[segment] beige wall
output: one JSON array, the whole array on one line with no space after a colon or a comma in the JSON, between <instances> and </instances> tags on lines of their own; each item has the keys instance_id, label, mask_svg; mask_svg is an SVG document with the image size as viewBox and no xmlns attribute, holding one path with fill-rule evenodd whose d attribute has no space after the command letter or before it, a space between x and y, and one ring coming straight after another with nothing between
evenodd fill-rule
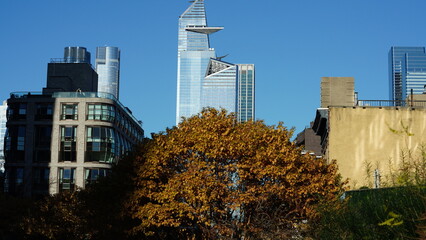
<instances>
[{"instance_id":1,"label":"beige wall","mask_svg":"<svg viewBox=\"0 0 426 240\"><path fill-rule=\"evenodd\" d=\"M359 188L373 182L373 176L369 176L369 180L366 179L366 162L372 163L372 169L379 168L383 180L389 168L390 159L394 165L400 163L402 151L411 150L418 152L417 150L422 143L426 143L426 109L422 108L403 108L353 107L341 108L337 107L335 108L330 108L329 117L329 130L327 155L325 156L330 160L335 159L339 166L339 170L344 178L350 178L349 186L352 188Z\"/></svg>"}]
</instances>

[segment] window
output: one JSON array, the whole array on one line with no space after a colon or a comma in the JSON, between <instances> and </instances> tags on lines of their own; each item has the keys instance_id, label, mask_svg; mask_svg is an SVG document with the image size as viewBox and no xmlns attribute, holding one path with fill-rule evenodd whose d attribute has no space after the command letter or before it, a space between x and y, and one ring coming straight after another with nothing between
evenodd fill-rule
<instances>
[{"instance_id":1,"label":"window","mask_svg":"<svg viewBox=\"0 0 426 240\"><path fill-rule=\"evenodd\" d=\"M50 153L51 133L52 127L50 126L35 126L34 143L34 162L50 162Z\"/></svg>"},{"instance_id":2,"label":"window","mask_svg":"<svg viewBox=\"0 0 426 240\"><path fill-rule=\"evenodd\" d=\"M20 167L10 167L6 169L5 188L5 192L7 192L14 195L23 195L24 185L24 168Z\"/></svg>"},{"instance_id":3,"label":"window","mask_svg":"<svg viewBox=\"0 0 426 240\"><path fill-rule=\"evenodd\" d=\"M50 103L40 103L36 105L36 114L35 119L38 120L50 120L52 119L53 111L53 105Z\"/></svg>"},{"instance_id":4,"label":"window","mask_svg":"<svg viewBox=\"0 0 426 240\"><path fill-rule=\"evenodd\" d=\"M60 192L67 191L74 191L75 189L75 168L60 168L59 171L59 190Z\"/></svg>"},{"instance_id":5,"label":"window","mask_svg":"<svg viewBox=\"0 0 426 240\"><path fill-rule=\"evenodd\" d=\"M96 162L103 162L110 163L114 162L116 154L116 139L115 132L113 128L105 127L87 127L86 144L86 156L85 161L91 162L95 161Z\"/></svg>"},{"instance_id":6,"label":"window","mask_svg":"<svg viewBox=\"0 0 426 240\"><path fill-rule=\"evenodd\" d=\"M97 120L110 122L114 122L115 118L115 108L113 105L105 104L89 104L88 107L88 112L87 119L90 120Z\"/></svg>"},{"instance_id":7,"label":"window","mask_svg":"<svg viewBox=\"0 0 426 240\"><path fill-rule=\"evenodd\" d=\"M8 105L7 114L7 120L17 120L26 119L26 115L27 105L26 103L13 103Z\"/></svg>"},{"instance_id":8,"label":"window","mask_svg":"<svg viewBox=\"0 0 426 240\"><path fill-rule=\"evenodd\" d=\"M78 105L76 104L62 104L61 116L61 120L77 120L78 118Z\"/></svg>"},{"instance_id":9,"label":"window","mask_svg":"<svg viewBox=\"0 0 426 240\"><path fill-rule=\"evenodd\" d=\"M98 169L85 169L85 184L88 185L97 182L99 178L104 177L108 175L110 170L108 169L104 169L100 168Z\"/></svg>"},{"instance_id":10,"label":"window","mask_svg":"<svg viewBox=\"0 0 426 240\"><path fill-rule=\"evenodd\" d=\"M37 168L33 168L32 172L33 182L33 192L38 193L48 193L49 189L49 179L50 169L45 167L46 168L40 167L35 167Z\"/></svg>"},{"instance_id":11,"label":"window","mask_svg":"<svg viewBox=\"0 0 426 240\"><path fill-rule=\"evenodd\" d=\"M12 125L7 129L5 139L5 150L4 148L5 153L5 157L7 161L13 162L20 161L24 161L25 159L25 142L26 128L27 127L23 126Z\"/></svg>"},{"instance_id":12,"label":"window","mask_svg":"<svg viewBox=\"0 0 426 240\"><path fill-rule=\"evenodd\" d=\"M76 160L76 140L77 142L76 135L76 131L77 127L75 126L62 126L61 129L61 140L59 156L59 161L71 161L75 162Z\"/></svg>"}]
</instances>

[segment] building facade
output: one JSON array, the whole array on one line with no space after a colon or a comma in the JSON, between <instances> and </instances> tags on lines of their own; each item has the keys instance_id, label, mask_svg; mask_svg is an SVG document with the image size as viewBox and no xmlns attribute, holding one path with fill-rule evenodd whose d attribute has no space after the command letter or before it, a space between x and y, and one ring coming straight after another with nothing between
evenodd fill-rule
<instances>
[{"instance_id":1,"label":"building facade","mask_svg":"<svg viewBox=\"0 0 426 240\"><path fill-rule=\"evenodd\" d=\"M144 135L141 125L123 105L112 94L91 92L56 92L51 95L36 93L12 93L8 101L8 118L5 142L6 174L6 186L5 191L16 195L33 196L53 194L63 191L72 191L78 188L82 188L95 181L101 176L105 176L113 164L136 144L142 140Z\"/></svg>"},{"instance_id":2,"label":"building facade","mask_svg":"<svg viewBox=\"0 0 426 240\"><path fill-rule=\"evenodd\" d=\"M314 130L320 135L323 140L323 148L324 158L330 161L334 160L338 163L339 172L343 178L349 180L349 186L353 189L357 189L364 186L371 187L380 187L380 183L376 182L375 173L380 176L384 183L392 170L399 169L403 161L410 161L414 159L419 159L423 158L421 150L426 140L426 110L425 106L419 107L350 107L330 107L326 112L327 115L321 114L317 114L314 125Z\"/></svg>"},{"instance_id":3,"label":"building facade","mask_svg":"<svg viewBox=\"0 0 426 240\"><path fill-rule=\"evenodd\" d=\"M206 75L202 84L201 105L203 107L210 107L218 109L223 108L230 112L236 112L237 98L237 66L233 64L228 63L215 59L211 59L208 66Z\"/></svg>"},{"instance_id":4,"label":"building facade","mask_svg":"<svg viewBox=\"0 0 426 240\"><path fill-rule=\"evenodd\" d=\"M113 95L119 100L119 90L120 68L120 49L116 47L105 46L107 47L97 47L96 52L95 68L98 75L98 92L102 92L109 93Z\"/></svg>"},{"instance_id":5,"label":"building facade","mask_svg":"<svg viewBox=\"0 0 426 240\"><path fill-rule=\"evenodd\" d=\"M389 90L390 100L400 101L404 101L411 92L412 89L414 94L422 94L426 83L426 56L425 47L391 47L389 54Z\"/></svg>"},{"instance_id":6,"label":"building facade","mask_svg":"<svg viewBox=\"0 0 426 240\"><path fill-rule=\"evenodd\" d=\"M142 141L144 134L141 124L132 114L130 110L119 102L113 94L97 92L97 74L91 67L90 63L69 63L63 59L48 64L48 73L46 88L41 92L20 92L12 93L7 101L7 128L5 140L5 186L4 191L14 195L23 196L40 196L83 188L96 181L99 177L107 175L112 164L116 162L136 144Z\"/></svg>"}]
</instances>

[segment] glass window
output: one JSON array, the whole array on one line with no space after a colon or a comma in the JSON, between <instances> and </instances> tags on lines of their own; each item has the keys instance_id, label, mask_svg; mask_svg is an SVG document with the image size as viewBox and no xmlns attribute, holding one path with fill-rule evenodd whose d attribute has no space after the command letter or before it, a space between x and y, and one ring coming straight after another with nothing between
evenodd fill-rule
<instances>
[{"instance_id":1,"label":"glass window","mask_svg":"<svg viewBox=\"0 0 426 240\"><path fill-rule=\"evenodd\" d=\"M52 119L53 111L53 104L49 103L40 103L36 105L36 114L35 119L38 120L50 120Z\"/></svg>"},{"instance_id":2,"label":"glass window","mask_svg":"<svg viewBox=\"0 0 426 240\"><path fill-rule=\"evenodd\" d=\"M6 169L5 184L5 192L7 192L14 195L23 195L24 185L24 168L20 167L10 167Z\"/></svg>"},{"instance_id":3,"label":"glass window","mask_svg":"<svg viewBox=\"0 0 426 240\"><path fill-rule=\"evenodd\" d=\"M25 157L25 144L26 126L21 126L13 125L7 128L5 139L5 148L4 150L6 161L14 162L19 161L24 161Z\"/></svg>"},{"instance_id":4,"label":"glass window","mask_svg":"<svg viewBox=\"0 0 426 240\"><path fill-rule=\"evenodd\" d=\"M98 178L104 177L108 175L110 170L108 169L104 169L100 168L98 169L85 169L85 181L86 185L94 183L98 181L100 179Z\"/></svg>"},{"instance_id":5,"label":"glass window","mask_svg":"<svg viewBox=\"0 0 426 240\"><path fill-rule=\"evenodd\" d=\"M13 104L8 104L7 115L7 120L17 120L26 119L26 115L27 105L26 103L11 103Z\"/></svg>"},{"instance_id":6,"label":"glass window","mask_svg":"<svg viewBox=\"0 0 426 240\"><path fill-rule=\"evenodd\" d=\"M77 142L76 133L77 127L75 126L62 126L61 129L61 146L59 154L59 161L71 161L75 162L76 160L76 140Z\"/></svg>"},{"instance_id":7,"label":"glass window","mask_svg":"<svg viewBox=\"0 0 426 240\"><path fill-rule=\"evenodd\" d=\"M115 108L113 105L105 104L89 104L88 106L88 110L87 119L90 120L97 120L110 122L114 122L115 120Z\"/></svg>"},{"instance_id":8,"label":"glass window","mask_svg":"<svg viewBox=\"0 0 426 240\"><path fill-rule=\"evenodd\" d=\"M115 129L108 127L103 127L93 126L91 127L87 127L86 142L86 156L85 161L91 162L95 161L96 162L102 162L111 163L115 161L116 155L116 142Z\"/></svg>"},{"instance_id":9,"label":"glass window","mask_svg":"<svg viewBox=\"0 0 426 240\"><path fill-rule=\"evenodd\" d=\"M75 168L60 168L59 171L59 190L60 192L67 191L74 191L75 189Z\"/></svg>"},{"instance_id":10,"label":"glass window","mask_svg":"<svg viewBox=\"0 0 426 240\"><path fill-rule=\"evenodd\" d=\"M62 104L61 120L77 120L78 118L78 105L76 104Z\"/></svg>"},{"instance_id":11,"label":"glass window","mask_svg":"<svg viewBox=\"0 0 426 240\"><path fill-rule=\"evenodd\" d=\"M50 162L50 153L51 133L52 127L50 126L35 126L34 143L34 162Z\"/></svg>"}]
</instances>

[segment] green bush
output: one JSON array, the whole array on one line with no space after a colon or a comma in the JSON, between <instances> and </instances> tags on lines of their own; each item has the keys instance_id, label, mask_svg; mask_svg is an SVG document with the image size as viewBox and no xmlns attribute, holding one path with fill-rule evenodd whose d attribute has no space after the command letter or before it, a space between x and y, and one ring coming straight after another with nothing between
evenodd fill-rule
<instances>
[{"instance_id":1,"label":"green bush","mask_svg":"<svg viewBox=\"0 0 426 240\"><path fill-rule=\"evenodd\" d=\"M334 204L324 205L320 210L322 217L320 221L314 224L313 233L314 239L363 239L367 240L372 239L419 239L416 231L418 225L424 225L421 219L421 215L426 212L425 197L426 191L426 187L404 187L360 190L347 192L341 202Z\"/></svg>"}]
</instances>

